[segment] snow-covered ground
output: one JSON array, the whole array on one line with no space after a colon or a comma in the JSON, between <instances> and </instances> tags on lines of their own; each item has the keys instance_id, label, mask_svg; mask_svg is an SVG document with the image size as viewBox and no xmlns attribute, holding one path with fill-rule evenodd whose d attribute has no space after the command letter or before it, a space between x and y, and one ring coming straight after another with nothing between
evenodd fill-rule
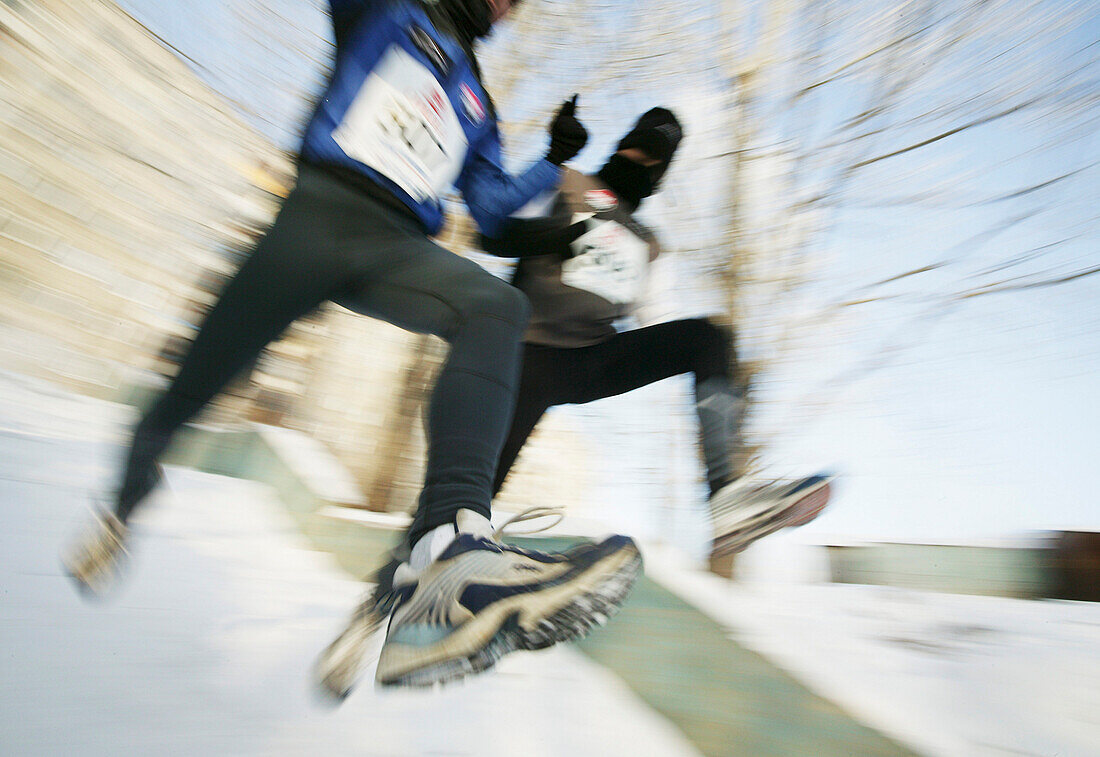
<instances>
[{"instance_id":1,"label":"snow-covered ground","mask_svg":"<svg viewBox=\"0 0 1100 757\"><path fill-rule=\"evenodd\" d=\"M338 630L361 590L326 555L308 549L272 493L258 484L178 469L168 472L172 491L142 516L130 573L112 600L97 605L81 602L58 567L57 549L80 527L90 493L104 489L115 469L130 409L74 396L0 371L0 750L0 755L531 755L619 755L637 757L695 754L682 735L612 675L570 648L507 657L493 673L435 693L376 693L369 680L336 710L313 698L309 672L316 654ZM936 594L889 588L806 583L816 565L804 546L779 537L752 548L747 561L756 576L737 585L693 569L675 552L647 548L647 572L729 629L730 637L758 651L864 722L929 755L960 757L987 755L1100 756L1100 605Z\"/></svg>"},{"instance_id":2,"label":"snow-covered ground","mask_svg":"<svg viewBox=\"0 0 1100 757\"><path fill-rule=\"evenodd\" d=\"M7 374L0 379L0 755L376 755L383 757L434 755L623 755L689 755L697 753L679 731L645 705L615 677L569 647L509 656L494 673L436 692L375 692L370 676L338 709L313 696L310 671L317 652L336 634L359 595L361 586L342 575L328 555L308 550L272 493L258 484L179 469L169 469L170 493L140 518L130 573L111 600L91 605L80 600L58 566L58 550L82 523L90 493L102 489L115 469L119 441L130 413L125 408L72 396Z\"/></svg>"},{"instance_id":3,"label":"snow-covered ground","mask_svg":"<svg viewBox=\"0 0 1100 757\"><path fill-rule=\"evenodd\" d=\"M991 757L998 755L1093 757L1100 755L1100 605L1094 603L1026 600L932 593L891 587L803 583L763 567L795 557L797 546L760 543L749 556L753 574L736 584L692 569L674 552L647 550L647 574L729 629L730 637L771 659L818 693L842 707L858 719L924 754L957 757Z\"/></svg>"}]
</instances>

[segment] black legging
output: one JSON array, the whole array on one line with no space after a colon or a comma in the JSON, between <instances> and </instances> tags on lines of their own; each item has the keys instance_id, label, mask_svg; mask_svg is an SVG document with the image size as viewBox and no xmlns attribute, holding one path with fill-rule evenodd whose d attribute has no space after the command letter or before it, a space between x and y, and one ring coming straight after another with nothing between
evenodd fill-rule
<instances>
[{"instance_id":1,"label":"black legging","mask_svg":"<svg viewBox=\"0 0 1100 757\"><path fill-rule=\"evenodd\" d=\"M523 331L530 311L524 295L475 264L432 243L415 223L323 170L303 165L297 186L287 198L273 226L230 283L206 319L172 384L138 424L117 502L117 512L124 521L156 484L156 460L168 445L175 431L193 416L293 322L328 300L418 333L429 333L450 341L451 353L436 382L427 418L429 445L426 478L410 538L453 520L456 510L467 507L489 517L492 474L512 414ZM363 382L369 382L371 366L365 364Z\"/></svg>"},{"instance_id":2,"label":"black legging","mask_svg":"<svg viewBox=\"0 0 1100 757\"><path fill-rule=\"evenodd\" d=\"M494 495L499 491L522 447L544 413L554 405L581 404L627 392L676 375L694 373L696 387L716 378L733 394L730 377L733 352L732 336L705 319L688 319L622 332L599 344L577 348L561 348L525 343L519 392L511 428L501 452L493 487Z\"/></svg>"}]
</instances>

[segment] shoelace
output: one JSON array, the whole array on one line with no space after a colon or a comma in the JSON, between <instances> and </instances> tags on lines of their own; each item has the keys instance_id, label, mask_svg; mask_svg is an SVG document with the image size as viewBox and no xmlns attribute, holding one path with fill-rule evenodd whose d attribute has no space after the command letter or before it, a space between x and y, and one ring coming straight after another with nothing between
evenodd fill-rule
<instances>
[{"instance_id":1,"label":"shoelace","mask_svg":"<svg viewBox=\"0 0 1100 757\"><path fill-rule=\"evenodd\" d=\"M565 516L564 508L556 506L533 506L514 514L492 532L492 538L498 541L507 531L516 535L529 535L547 531L561 523ZM383 617L391 611L396 601L397 597L393 589L393 579L394 571L401 560L395 556L390 563L379 570L374 577L376 586L367 599L360 606L356 614L378 613ZM537 520L541 518L554 518L554 521L523 531L509 531L509 527L519 523Z\"/></svg>"},{"instance_id":2,"label":"shoelace","mask_svg":"<svg viewBox=\"0 0 1100 757\"><path fill-rule=\"evenodd\" d=\"M501 538L512 525L541 518L555 518L553 522L523 531L512 531L513 535L529 535L547 531L561 523L565 517L564 508L556 506L534 506L521 511L509 518L493 531L492 538L496 540Z\"/></svg>"}]
</instances>

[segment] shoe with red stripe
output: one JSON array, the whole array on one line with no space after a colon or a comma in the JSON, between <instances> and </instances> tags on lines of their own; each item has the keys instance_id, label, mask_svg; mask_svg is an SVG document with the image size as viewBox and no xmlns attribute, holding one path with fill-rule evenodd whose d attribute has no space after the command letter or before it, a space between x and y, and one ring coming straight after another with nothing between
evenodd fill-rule
<instances>
[{"instance_id":1,"label":"shoe with red stripe","mask_svg":"<svg viewBox=\"0 0 1100 757\"><path fill-rule=\"evenodd\" d=\"M742 551L754 542L784 528L800 526L815 519L828 504L831 494L831 484L836 476L819 474L789 482L770 482L761 484L740 479L719 490L710 500L710 506L714 531L713 556L722 556Z\"/></svg>"}]
</instances>

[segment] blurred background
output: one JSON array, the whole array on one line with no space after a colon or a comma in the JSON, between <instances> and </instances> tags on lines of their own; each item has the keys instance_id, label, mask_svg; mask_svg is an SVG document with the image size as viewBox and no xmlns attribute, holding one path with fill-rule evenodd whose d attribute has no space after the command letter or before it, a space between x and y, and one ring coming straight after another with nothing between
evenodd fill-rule
<instances>
[{"instance_id":1,"label":"blurred background","mask_svg":"<svg viewBox=\"0 0 1100 757\"><path fill-rule=\"evenodd\" d=\"M0 690L0 752L14 754L546 754L1027 754L1100 755L1100 514L1094 484L1100 402L1100 167L1100 10L1092 3L1016 0L918 2L525 0L481 49L485 79L502 119L511 167L541 156L551 113L576 91L591 140L574 164L596 170L640 113L659 104L677 112L687 134L660 192L641 211L668 251L654 266L637 325L703 315L733 326L752 385L749 429L754 469L772 476L838 471L832 505L813 523L772 536L731 561L712 563L690 378L674 379L592 405L557 408L543 420L495 506L503 512L541 504L564 506L568 517L549 537L562 542L614 529L644 541L648 572L620 617L580 646L505 660L498 673L439 694L375 694L367 684L335 713L308 698L309 666L414 508L425 456L420 410L446 346L330 306L296 324L173 447L165 505L142 515L132 577L111 605L80 606L59 574L55 554L93 498L111 490L135 411L167 380L209 306L293 185L296 142L333 54L326 4L315 0L4 0L0 5L0 506L3 515L1 641L9 653ZM457 197L440 242L505 277L510 263L479 253Z\"/></svg>"}]
</instances>

